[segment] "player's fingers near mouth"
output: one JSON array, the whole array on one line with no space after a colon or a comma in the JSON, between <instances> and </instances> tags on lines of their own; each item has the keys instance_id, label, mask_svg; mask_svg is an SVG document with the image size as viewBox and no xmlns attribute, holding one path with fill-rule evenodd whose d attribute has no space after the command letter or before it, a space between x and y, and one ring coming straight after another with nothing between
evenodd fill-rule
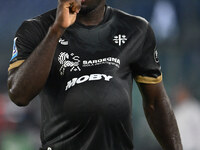
<instances>
[{"instance_id":1,"label":"player's fingers near mouth","mask_svg":"<svg viewBox=\"0 0 200 150\"><path fill-rule=\"evenodd\" d=\"M70 2L70 8L73 13L76 12L77 14L80 10L81 6L81 0L70 0L69 4Z\"/></svg>"},{"instance_id":2,"label":"player's fingers near mouth","mask_svg":"<svg viewBox=\"0 0 200 150\"><path fill-rule=\"evenodd\" d=\"M74 4L73 8L74 6L74 12L79 13L79 12L81 8L81 0L75 0Z\"/></svg>"},{"instance_id":3,"label":"player's fingers near mouth","mask_svg":"<svg viewBox=\"0 0 200 150\"><path fill-rule=\"evenodd\" d=\"M58 0L58 3L60 7L66 8L70 8L71 4L72 2L73 4L73 0Z\"/></svg>"},{"instance_id":4,"label":"player's fingers near mouth","mask_svg":"<svg viewBox=\"0 0 200 150\"><path fill-rule=\"evenodd\" d=\"M76 13L74 12L79 13L81 6L81 0L60 0L62 4L63 7L68 8L69 8L71 13Z\"/></svg>"}]
</instances>

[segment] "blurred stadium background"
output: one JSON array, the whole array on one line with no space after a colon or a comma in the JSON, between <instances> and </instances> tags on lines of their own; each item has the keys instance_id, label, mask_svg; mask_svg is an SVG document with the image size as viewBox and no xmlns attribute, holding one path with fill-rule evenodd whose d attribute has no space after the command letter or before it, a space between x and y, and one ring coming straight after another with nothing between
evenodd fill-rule
<instances>
[{"instance_id":1,"label":"blurred stadium background","mask_svg":"<svg viewBox=\"0 0 200 150\"><path fill-rule=\"evenodd\" d=\"M118 8L132 14L141 16L145 18L151 23L156 35L158 46L165 86L176 114L183 140L184 150L200 150L200 125L200 107L199 103L200 95L200 86L199 82L200 72L200 14L200 0L119 0L107 0L107 4L113 7ZM8 64L12 54L12 46L15 33L17 29L24 20L31 18L56 7L58 1L54 0L22 0L18 1L14 0L0 0L0 150L36 150L40 145L39 133L40 121L40 111L39 98L36 98L27 108L20 108L14 105L8 98L6 85ZM146 122L142 108L142 103L141 96L134 82L133 95L133 111L134 139L136 150L162 150L152 134Z\"/></svg>"}]
</instances>

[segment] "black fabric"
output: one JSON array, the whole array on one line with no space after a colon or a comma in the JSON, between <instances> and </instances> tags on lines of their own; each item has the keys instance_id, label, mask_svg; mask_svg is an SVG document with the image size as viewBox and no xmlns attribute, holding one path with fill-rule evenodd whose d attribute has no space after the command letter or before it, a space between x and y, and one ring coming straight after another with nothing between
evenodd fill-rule
<instances>
[{"instance_id":1,"label":"black fabric","mask_svg":"<svg viewBox=\"0 0 200 150\"><path fill-rule=\"evenodd\" d=\"M157 50L155 37L152 29L148 23L147 32L146 30L146 35L143 46L142 51L140 53L140 57L139 57L137 62L132 64L132 69L134 70L133 74L135 75L133 76L138 76L138 75L150 77L155 77L155 78L161 75L160 68L161 70L160 65L158 57L156 53L157 53Z\"/></svg>"},{"instance_id":2,"label":"black fabric","mask_svg":"<svg viewBox=\"0 0 200 150\"><path fill-rule=\"evenodd\" d=\"M10 61L10 65L11 64L19 60L25 60L31 53L39 44L45 36L48 30L48 29L53 23L55 19L56 10L54 9L42 15L32 19L24 21L16 33L15 37L17 38L16 42L16 46L18 51L18 55Z\"/></svg>"},{"instance_id":3,"label":"black fabric","mask_svg":"<svg viewBox=\"0 0 200 150\"><path fill-rule=\"evenodd\" d=\"M140 75L151 77L157 77L161 75L159 62L155 61L154 55L155 51L155 40L153 32L147 21L142 18L130 15L113 8L107 7L104 20L98 26L87 27L76 22L75 24L68 28L62 36L58 44L49 76L46 85L40 94L42 108L41 138L43 150L50 147L54 150L133 150L132 111L132 87L133 77ZM18 56L11 61L11 64L19 60L26 59L37 46L45 36L49 28L54 21L56 11L53 10L23 23L16 34L17 40L16 44L18 52Z\"/></svg>"}]
</instances>

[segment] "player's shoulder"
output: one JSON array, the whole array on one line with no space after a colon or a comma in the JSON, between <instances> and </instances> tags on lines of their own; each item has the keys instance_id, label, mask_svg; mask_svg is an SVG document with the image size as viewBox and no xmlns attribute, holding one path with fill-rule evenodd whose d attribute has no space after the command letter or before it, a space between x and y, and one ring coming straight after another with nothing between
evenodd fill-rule
<instances>
[{"instance_id":1,"label":"player's shoulder","mask_svg":"<svg viewBox=\"0 0 200 150\"><path fill-rule=\"evenodd\" d=\"M54 22L56 15L56 9L52 9L54 10L51 10L47 12L33 18L26 21L32 22L30 21L35 22L41 23L52 24Z\"/></svg>"},{"instance_id":2,"label":"player's shoulder","mask_svg":"<svg viewBox=\"0 0 200 150\"><path fill-rule=\"evenodd\" d=\"M134 26L138 27L137 28L146 30L149 24L149 22L144 18L143 17L130 14L118 9L114 8L112 8L113 14L116 18L118 20L121 22L123 22L128 24L133 27Z\"/></svg>"},{"instance_id":3,"label":"player's shoulder","mask_svg":"<svg viewBox=\"0 0 200 150\"><path fill-rule=\"evenodd\" d=\"M23 30L28 28L31 29L45 30L49 30L48 29L53 23L55 19L56 13L56 9L52 9L54 10L51 10L47 12L27 20L23 21L19 29L17 30Z\"/></svg>"}]
</instances>

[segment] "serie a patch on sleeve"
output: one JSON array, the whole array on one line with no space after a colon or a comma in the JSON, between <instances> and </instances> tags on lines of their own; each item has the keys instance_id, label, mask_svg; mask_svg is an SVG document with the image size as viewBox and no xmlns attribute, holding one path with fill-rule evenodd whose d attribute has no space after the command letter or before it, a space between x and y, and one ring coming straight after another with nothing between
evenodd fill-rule
<instances>
[{"instance_id":1,"label":"serie a patch on sleeve","mask_svg":"<svg viewBox=\"0 0 200 150\"><path fill-rule=\"evenodd\" d=\"M10 61L11 61L18 56L18 52L16 44L17 38L17 36L14 40L13 46L13 50L12 57Z\"/></svg>"}]
</instances>

